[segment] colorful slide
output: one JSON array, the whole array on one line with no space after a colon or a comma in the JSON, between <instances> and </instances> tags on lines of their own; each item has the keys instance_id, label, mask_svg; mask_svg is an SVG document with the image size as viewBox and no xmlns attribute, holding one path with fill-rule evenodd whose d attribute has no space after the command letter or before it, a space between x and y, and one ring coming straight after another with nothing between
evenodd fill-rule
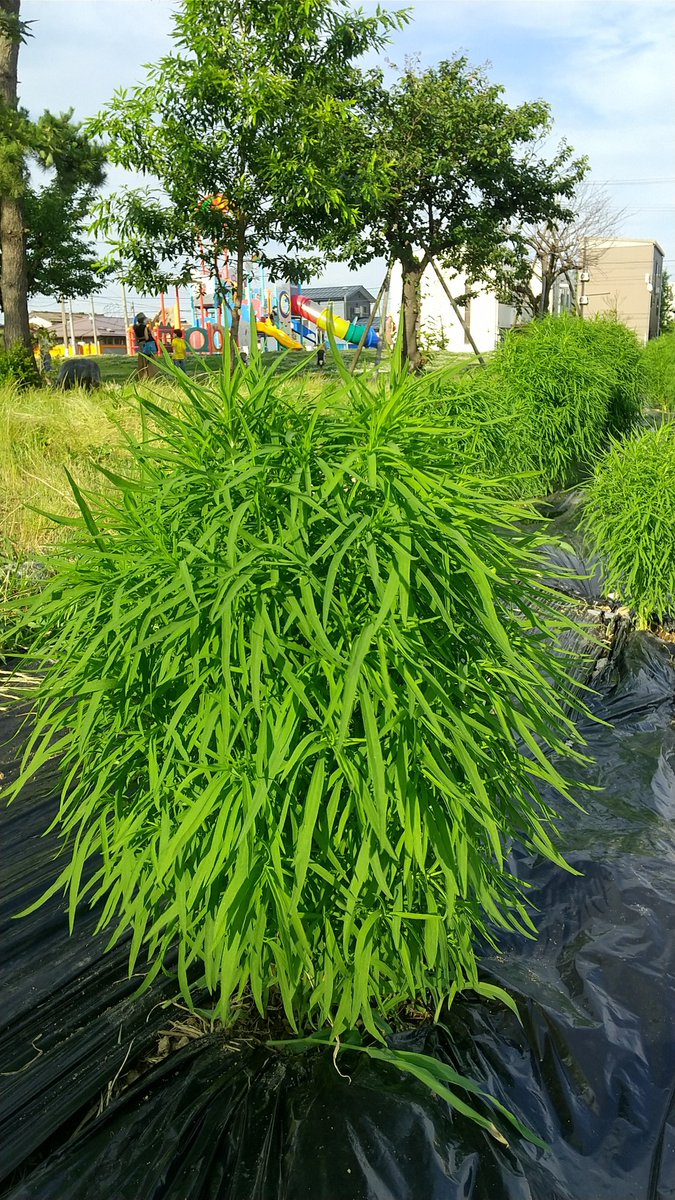
<instances>
[{"instance_id":1,"label":"colorful slide","mask_svg":"<svg viewBox=\"0 0 675 1200\"><path fill-rule=\"evenodd\" d=\"M264 321L257 320L256 325L258 334L273 338L281 345L291 350L304 350L302 344L294 339L281 329L268 320Z\"/></svg>"},{"instance_id":2,"label":"colorful slide","mask_svg":"<svg viewBox=\"0 0 675 1200\"><path fill-rule=\"evenodd\" d=\"M321 312L309 299L301 294L293 294L291 298L291 308L292 314L326 331L330 330L336 337L348 343L359 345L366 326L348 322L343 318L330 313L330 309L326 309ZM371 327L364 344L366 348L373 348L378 346L379 342L378 334Z\"/></svg>"}]
</instances>

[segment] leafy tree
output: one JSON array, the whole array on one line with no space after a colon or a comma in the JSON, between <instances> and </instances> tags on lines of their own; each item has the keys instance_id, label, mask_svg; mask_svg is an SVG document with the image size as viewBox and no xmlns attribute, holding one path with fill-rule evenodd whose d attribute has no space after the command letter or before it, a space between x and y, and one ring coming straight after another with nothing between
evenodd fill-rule
<instances>
[{"instance_id":1,"label":"leafy tree","mask_svg":"<svg viewBox=\"0 0 675 1200\"><path fill-rule=\"evenodd\" d=\"M173 25L174 51L149 69L147 83L129 92L121 90L88 128L110 141L113 162L148 176L147 187L124 190L101 203L95 228L112 242L110 261L126 263L126 280L145 291L187 281L203 256L222 285L222 254L227 251L234 257L236 286L232 299L233 341L237 338L246 259L254 252L275 272L306 278L318 261L308 257L307 249L333 222L355 230L361 205L360 195L348 200L343 184L349 169L348 150L361 126L361 101L377 84L377 72L363 73L354 64L365 51L381 48L388 32L404 18L378 9L371 17L349 11L344 0L270 0L266 5L251 5L245 0L184 0ZM367 196L376 187L375 165L366 163L359 175L360 188Z\"/></svg>"},{"instance_id":2,"label":"leafy tree","mask_svg":"<svg viewBox=\"0 0 675 1200\"><path fill-rule=\"evenodd\" d=\"M25 171L22 143L24 121L18 109L17 78L19 44L24 41L28 33L28 26L20 20L20 0L0 0L0 248L2 255L0 266L0 298L4 314L4 338L7 351L18 342L30 348L26 284L26 270L22 200Z\"/></svg>"},{"instance_id":3,"label":"leafy tree","mask_svg":"<svg viewBox=\"0 0 675 1200\"><path fill-rule=\"evenodd\" d=\"M92 261L82 241L83 220L95 190L103 181L104 150L92 144L72 118L72 111L59 115L45 112L35 122L18 103L17 72L19 46L30 33L28 24L20 20L20 0L0 0L0 213L0 300L5 316L5 344L8 350L18 341L30 348L31 338L28 321L28 295L38 290L73 296L83 283L86 291L96 284ZM34 189L29 182L29 161L52 173L46 189Z\"/></svg>"},{"instance_id":4,"label":"leafy tree","mask_svg":"<svg viewBox=\"0 0 675 1200\"><path fill-rule=\"evenodd\" d=\"M662 280L661 301L659 319L659 334L670 333L675 329L675 295L673 284L667 271L663 271Z\"/></svg>"},{"instance_id":5,"label":"leafy tree","mask_svg":"<svg viewBox=\"0 0 675 1200\"><path fill-rule=\"evenodd\" d=\"M421 72L411 63L391 89L382 88L372 109L373 131L369 151L374 157L379 186L369 190L376 203L363 213L362 224L345 239L343 230L335 231L335 248L346 252L353 267L379 254L401 264L403 280L404 347L412 367L421 365L419 342L420 284L425 269L435 260L477 282L492 280L514 252L510 240L514 222L560 219L566 215L562 200L571 195L585 168L584 160L576 160L564 141L550 160L538 153L538 143L551 127L549 107L541 101L511 107L503 100L503 87L490 83L484 72L460 57ZM353 172L354 188L360 188L360 171Z\"/></svg>"},{"instance_id":6,"label":"leafy tree","mask_svg":"<svg viewBox=\"0 0 675 1200\"><path fill-rule=\"evenodd\" d=\"M88 295L101 289L109 272L99 266L98 257L91 249L91 239L85 234L97 188L87 183L70 189L55 179L42 189L27 188L24 199L26 226L27 288L29 297L36 294L69 297Z\"/></svg>"},{"instance_id":7,"label":"leafy tree","mask_svg":"<svg viewBox=\"0 0 675 1200\"><path fill-rule=\"evenodd\" d=\"M521 226L514 236L512 260L506 265L501 289L505 301L514 305L519 315L535 318L543 317L549 310L554 284L560 279L567 279L573 299L575 294L575 273L583 268L593 266L601 256L604 248L593 249L600 239L611 239L616 233L626 210L614 211L606 193L582 182L576 189L570 203L572 211L567 219L551 220Z\"/></svg>"}]
</instances>

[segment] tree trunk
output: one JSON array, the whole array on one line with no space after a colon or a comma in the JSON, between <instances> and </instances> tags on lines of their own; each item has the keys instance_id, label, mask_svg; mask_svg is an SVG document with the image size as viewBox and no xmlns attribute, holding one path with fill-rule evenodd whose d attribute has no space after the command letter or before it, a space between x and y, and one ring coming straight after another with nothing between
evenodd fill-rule
<instances>
[{"instance_id":1,"label":"tree trunk","mask_svg":"<svg viewBox=\"0 0 675 1200\"><path fill-rule=\"evenodd\" d=\"M30 350L31 342L28 314L27 281L23 208L20 196L0 196L0 287L4 316L4 340L7 351L17 343L24 343ZM0 0L0 15L10 19L9 29L0 25L0 106L17 109L17 71L18 65L20 0ZM16 27L14 31L10 28L13 21Z\"/></svg>"},{"instance_id":2,"label":"tree trunk","mask_svg":"<svg viewBox=\"0 0 675 1200\"><path fill-rule=\"evenodd\" d=\"M406 262L402 264L403 270L403 286L402 290L403 350L404 356L413 371L419 371L422 366L422 358L419 343L420 308L421 304L420 291L422 272L420 264L412 262Z\"/></svg>"}]
</instances>

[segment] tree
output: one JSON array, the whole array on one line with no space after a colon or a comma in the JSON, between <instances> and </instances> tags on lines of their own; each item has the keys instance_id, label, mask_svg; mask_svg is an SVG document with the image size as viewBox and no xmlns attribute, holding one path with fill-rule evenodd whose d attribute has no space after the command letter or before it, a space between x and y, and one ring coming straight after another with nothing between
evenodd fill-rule
<instances>
[{"instance_id":1,"label":"tree","mask_svg":"<svg viewBox=\"0 0 675 1200\"><path fill-rule=\"evenodd\" d=\"M568 219L545 221L521 226L514 234L512 260L507 266L503 277L502 292L505 301L514 305L518 314L538 319L549 311L554 283L564 278L569 284L573 305L575 296L575 275L580 269L594 266L606 247L594 248L594 242L611 240L616 234L626 210L614 211L606 192L582 181L576 188L570 202L571 214Z\"/></svg>"},{"instance_id":2,"label":"tree","mask_svg":"<svg viewBox=\"0 0 675 1200\"><path fill-rule=\"evenodd\" d=\"M662 280L660 312L659 315L659 334L670 333L675 329L675 294L672 282L667 271L663 271Z\"/></svg>"},{"instance_id":3,"label":"tree","mask_svg":"<svg viewBox=\"0 0 675 1200\"><path fill-rule=\"evenodd\" d=\"M94 185L85 183L70 189L55 179L42 189L27 188L24 198L26 230L27 286L28 297L37 294L69 298L86 295L99 291L103 287L109 271L100 267L97 253L93 251L86 230L97 189Z\"/></svg>"},{"instance_id":4,"label":"tree","mask_svg":"<svg viewBox=\"0 0 675 1200\"><path fill-rule=\"evenodd\" d=\"M95 229L111 240L110 262L125 263L125 280L143 289L158 289L187 281L203 256L222 286L222 255L226 251L234 257L236 286L232 298L232 341L237 341L246 258L255 253L274 272L306 278L318 260L309 258L307 250L334 221L353 230L360 210L360 197L348 202L342 183L348 173L347 145L353 146L360 119L360 100L377 82L376 72L363 73L353 64L365 51L381 48L387 31L403 19L379 9L370 17L348 11L344 0L272 0L262 7L243 0L183 0L172 31L175 50L149 69L147 84L129 92L120 91L88 128L109 140L112 160L155 181L144 188L126 189L101 203ZM373 164L360 171L361 186L368 192L376 178Z\"/></svg>"},{"instance_id":5,"label":"tree","mask_svg":"<svg viewBox=\"0 0 675 1200\"><path fill-rule=\"evenodd\" d=\"M22 139L25 122L18 108L17 76L19 47L29 33L26 24L20 21L20 0L0 0L0 293L4 315L4 338L7 351L16 343L22 343L30 349L31 339L28 321L24 235L24 221L22 204L25 170L22 148Z\"/></svg>"},{"instance_id":6,"label":"tree","mask_svg":"<svg viewBox=\"0 0 675 1200\"><path fill-rule=\"evenodd\" d=\"M104 148L92 144L72 118L72 110L59 116L46 111L35 121L18 105L17 72L19 47L29 34L28 23L20 21L20 0L0 0L0 209L0 302L5 316L5 345L8 350L16 343L32 346L28 319L28 295L39 290L67 295L75 295L83 283L89 291L96 281L93 256L89 255L82 240L83 221L95 191L104 180ZM29 182L28 162L33 162L52 176L46 188L37 190Z\"/></svg>"},{"instance_id":7,"label":"tree","mask_svg":"<svg viewBox=\"0 0 675 1200\"><path fill-rule=\"evenodd\" d=\"M373 113L373 133L369 151L384 177L374 189L375 203L363 216L360 228L347 238L338 230L334 247L345 252L354 267L380 254L401 264L403 280L404 349L413 368L421 366L419 343L420 285L424 270L435 260L474 281L492 281L512 252L509 239L514 221L560 219L567 213L561 201L570 196L584 168L583 160L573 160L571 148L564 142L549 161L537 153L537 145L551 125L549 107L540 101L511 108L502 98L504 88L490 83L483 71L461 57L421 72L411 63L391 89L381 88ZM359 171L354 173L354 187L359 187Z\"/></svg>"}]
</instances>

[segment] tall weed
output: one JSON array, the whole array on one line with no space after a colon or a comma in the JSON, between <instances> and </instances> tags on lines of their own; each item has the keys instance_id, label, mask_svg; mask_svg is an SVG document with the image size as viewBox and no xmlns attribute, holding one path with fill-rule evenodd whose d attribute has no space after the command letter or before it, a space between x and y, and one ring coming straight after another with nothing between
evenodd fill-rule
<instances>
[{"instance_id":1,"label":"tall weed","mask_svg":"<svg viewBox=\"0 0 675 1200\"><path fill-rule=\"evenodd\" d=\"M671 412L675 412L675 331L663 334L659 337L648 342L644 350L645 389L648 402L655 407Z\"/></svg>"},{"instance_id":2,"label":"tall weed","mask_svg":"<svg viewBox=\"0 0 675 1200\"><path fill-rule=\"evenodd\" d=\"M640 417L643 387L641 349L634 334L620 324L604 319L586 321L570 316L547 317L509 334L484 369L470 372L458 383L447 380L445 391L447 412L473 429L467 444L468 464L478 474L504 478L504 486L511 495L532 496L575 482L607 444L610 435L623 435L632 429ZM435 385L436 395L443 388L440 378Z\"/></svg>"},{"instance_id":3,"label":"tall weed","mask_svg":"<svg viewBox=\"0 0 675 1200\"><path fill-rule=\"evenodd\" d=\"M645 628L655 616L659 621L675 610L675 427L669 422L659 428L647 430L615 445L599 464L589 490L589 497L584 509L583 524L591 543L604 561L609 588L634 606L640 627Z\"/></svg>"},{"instance_id":4,"label":"tall weed","mask_svg":"<svg viewBox=\"0 0 675 1200\"><path fill-rule=\"evenodd\" d=\"M572 798L555 760L576 761L571 664L553 645L567 622L547 590L538 537L519 530L523 512L465 473L448 471L448 448L464 438L456 423L429 420L425 385L398 369L375 389L347 375L325 406L282 399L275 375L254 364L203 385L181 377L182 399L170 412L144 397L141 418L156 430L127 443L136 469L127 479L102 469L110 490L86 497L72 484L81 513L73 547L52 563L56 571L35 607L51 638L38 637L29 652L45 666L20 778L8 793L14 798L46 759L61 754L64 781L59 818L64 864L53 891L66 890L72 920L80 903L102 903L101 926L132 933L130 969L157 973L177 946L179 984L188 1005L201 985L211 991L219 1016L229 1024L246 1002L263 1013L277 996L293 1030L329 1030L332 1040L360 1026L377 1038L402 1001L437 1006L465 987L492 993L479 979L475 947L482 938L495 945L500 929L535 935L525 889L511 870L509 854L514 842L565 866L555 842L554 813L542 789Z\"/></svg>"}]
</instances>

